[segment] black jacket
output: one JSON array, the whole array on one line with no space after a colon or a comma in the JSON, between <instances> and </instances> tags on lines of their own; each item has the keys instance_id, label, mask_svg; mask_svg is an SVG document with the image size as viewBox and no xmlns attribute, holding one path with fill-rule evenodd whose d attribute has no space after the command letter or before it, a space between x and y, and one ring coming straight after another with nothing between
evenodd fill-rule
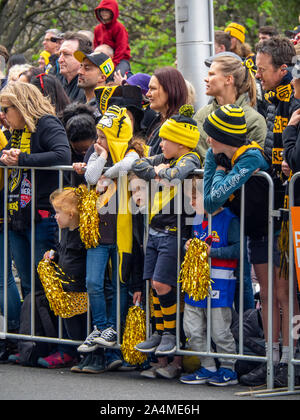
<instances>
[{"instance_id":1,"label":"black jacket","mask_svg":"<svg viewBox=\"0 0 300 420\"><path fill-rule=\"evenodd\" d=\"M66 276L71 278L73 282L63 278L62 286L65 292L86 292L85 280L86 276L86 249L80 238L79 227L73 231L71 231L67 228L61 230L61 240L57 247L57 251L55 255L55 261L66 275Z\"/></svg>"},{"instance_id":2,"label":"black jacket","mask_svg":"<svg viewBox=\"0 0 300 420\"><path fill-rule=\"evenodd\" d=\"M283 133L284 157L286 161L291 169L293 173L300 172L300 123L296 126L287 126ZM294 190L295 192L294 197L295 201L295 205L300 206L300 178L296 180Z\"/></svg>"},{"instance_id":3,"label":"black jacket","mask_svg":"<svg viewBox=\"0 0 300 420\"><path fill-rule=\"evenodd\" d=\"M19 158L19 166L32 167L45 167L65 165L71 165L71 150L65 130L62 124L58 118L52 115L48 115L41 118L38 122L36 132L32 134L31 141L31 154L20 153ZM37 209L51 211L52 207L49 201L50 194L59 187L58 180L58 171L42 171L36 170L36 187Z\"/></svg>"},{"instance_id":4,"label":"black jacket","mask_svg":"<svg viewBox=\"0 0 300 420\"><path fill-rule=\"evenodd\" d=\"M63 87L67 95L71 101L71 102L75 102L86 103L86 99L85 95L84 90L78 87L78 75L74 77L70 83L67 82L67 81L64 76L63 77L60 73L56 75L56 76L62 84Z\"/></svg>"}]
</instances>

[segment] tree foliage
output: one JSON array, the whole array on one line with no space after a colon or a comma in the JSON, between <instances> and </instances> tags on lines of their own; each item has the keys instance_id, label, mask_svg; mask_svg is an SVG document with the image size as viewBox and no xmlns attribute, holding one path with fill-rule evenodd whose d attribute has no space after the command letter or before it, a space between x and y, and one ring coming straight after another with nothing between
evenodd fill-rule
<instances>
[{"instance_id":1,"label":"tree foliage","mask_svg":"<svg viewBox=\"0 0 300 420\"><path fill-rule=\"evenodd\" d=\"M6 46L11 53L24 53L30 62L42 49L42 41L45 31L52 27L58 28L62 31L83 29L92 31L98 23L94 14L94 8L98 4L98 0L0 0L0 43ZM175 18L175 0L119 0L120 19L125 25L129 33L132 56L132 66L134 71L151 72L156 68L166 65L173 65L176 57ZM298 25L299 0L214 0L215 29L224 29L229 22L236 21L246 26L246 40L254 47L257 40L258 27L266 24L276 26L282 34L286 30ZM198 22L201 23L201 15Z\"/></svg>"}]
</instances>

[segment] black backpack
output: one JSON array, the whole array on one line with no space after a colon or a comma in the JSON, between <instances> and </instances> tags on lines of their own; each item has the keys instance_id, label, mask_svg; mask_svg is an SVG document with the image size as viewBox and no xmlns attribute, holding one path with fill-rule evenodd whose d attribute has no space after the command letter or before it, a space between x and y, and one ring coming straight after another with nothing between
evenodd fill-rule
<instances>
[{"instance_id":1,"label":"black backpack","mask_svg":"<svg viewBox=\"0 0 300 420\"><path fill-rule=\"evenodd\" d=\"M247 309L243 315L243 342L244 346L243 350L245 355L258 356L266 356L264 334L261 313L258 309ZM245 360L237 360L235 367L238 377L248 373L257 367L262 362ZM239 315L233 310L233 318L231 327L231 331L236 342L237 352L239 352Z\"/></svg>"},{"instance_id":2,"label":"black backpack","mask_svg":"<svg viewBox=\"0 0 300 420\"><path fill-rule=\"evenodd\" d=\"M58 317L54 315L49 306L49 304L44 291L39 291L35 293L35 336L44 337L58 337ZM37 366L37 361L39 357L46 357L52 352L56 345L54 344L41 341L19 340L18 343L18 348L20 364L27 366ZM31 335L31 294L28 294L24 300L21 311L19 334L26 335Z\"/></svg>"}]
</instances>

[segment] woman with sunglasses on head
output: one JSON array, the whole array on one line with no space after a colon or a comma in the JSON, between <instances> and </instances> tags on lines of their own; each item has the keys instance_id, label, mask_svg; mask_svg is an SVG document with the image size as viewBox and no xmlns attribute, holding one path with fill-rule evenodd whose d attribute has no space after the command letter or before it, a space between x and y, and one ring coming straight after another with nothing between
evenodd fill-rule
<instances>
[{"instance_id":1,"label":"woman with sunglasses on head","mask_svg":"<svg viewBox=\"0 0 300 420\"><path fill-rule=\"evenodd\" d=\"M44 73L40 73L42 74L35 75L31 78L30 83L37 87L41 92L44 96L49 98L51 103L55 108L56 114L59 118L62 113L67 105L71 103L69 98L65 92L61 83L55 76Z\"/></svg>"},{"instance_id":2,"label":"woman with sunglasses on head","mask_svg":"<svg viewBox=\"0 0 300 420\"><path fill-rule=\"evenodd\" d=\"M58 165L71 165L71 159L70 147L64 128L59 120L55 115L55 111L48 99L44 97L36 87L30 84L17 82L4 88L0 94L0 106L11 131L11 136L8 146L1 152L0 163L4 166L14 167L9 174L8 187L9 238L15 264L21 279L21 286L23 298L31 291L31 210L33 196L32 185L33 181L31 171L27 169L20 169L16 167L48 167ZM46 251L54 247L57 231L57 227L49 200L49 196L58 186L58 175L56 171L41 171L37 170L35 174L36 185L35 192L35 264L37 265ZM36 290L41 289L40 281L36 275Z\"/></svg>"},{"instance_id":3,"label":"woman with sunglasses on head","mask_svg":"<svg viewBox=\"0 0 300 420\"><path fill-rule=\"evenodd\" d=\"M213 98L212 102L199 109L194 116L201 134L197 149L202 159L205 159L206 153L209 147L207 143L207 135L203 128L203 124L207 116L222 106L228 104L234 104L243 108L245 115L247 126L247 139L254 140L263 147L267 132L266 123L264 117L255 110L256 102L256 89L255 76L252 69L247 67L247 63L243 63L240 59L221 53L223 55L216 55L213 60L206 78L204 79L206 84L206 95Z\"/></svg>"}]
</instances>

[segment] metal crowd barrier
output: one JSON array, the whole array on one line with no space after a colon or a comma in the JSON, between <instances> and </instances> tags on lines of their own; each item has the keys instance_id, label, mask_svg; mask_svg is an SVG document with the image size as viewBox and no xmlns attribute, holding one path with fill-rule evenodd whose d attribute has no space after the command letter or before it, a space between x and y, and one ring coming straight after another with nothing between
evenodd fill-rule
<instances>
[{"instance_id":1,"label":"metal crowd barrier","mask_svg":"<svg viewBox=\"0 0 300 420\"><path fill-rule=\"evenodd\" d=\"M294 380L295 365L300 365L300 360L294 359L292 333L290 337L289 380L288 389L277 391L273 389L274 385L273 360L272 346L268 346L268 353L264 356L256 356L244 354L243 325L244 299L244 286L242 281L244 272L244 236L245 185L241 189L240 245L240 275L239 306L239 351L235 354L224 354L211 352L211 298L208 296L207 335L207 352L197 352L181 349L180 340L180 297L181 287L178 282L177 289L176 342L176 355L187 356L208 356L267 363L267 389L254 392L250 391L253 396L261 397L297 393ZM4 304L3 314L4 320L3 331L0 330L0 339L8 338L74 345L78 345L82 343L62 338L62 322L60 318L58 338L35 336L35 297L33 292L31 296L31 335L26 335L9 333L7 326L7 298L7 286L8 268L7 264L8 242L8 222L7 207L8 173L10 167L1 167L4 171ZM273 320L273 252L274 230L274 217L278 217L278 212L274 211L274 185L271 177L265 171L252 175L264 178L267 182L269 187L268 234L268 332L267 342L272 343ZM59 188L63 187L63 181L64 171L72 172L73 168L69 166L56 166L44 168L37 167L33 168L13 167L13 169L30 169L31 173L32 193L32 203L35 203L36 171L58 171L59 179ZM290 222L289 265L289 287L290 320L291 332L293 328L293 302L294 280L293 237L292 226ZM35 210L35 206L31 207L31 290L35 290ZM177 215L178 225L178 248L177 271L179 276L181 265L180 230L181 222L182 184L178 184L178 211ZM121 330L120 321L120 285L118 280L117 285L117 323L118 341L115 348L120 348ZM294 205L294 184L300 173L296 173L290 181L290 206ZM149 304L146 304L147 335L150 335L150 311ZM90 331L91 314L89 313L87 321L87 335ZM147 282L146 293L146 302L149 302L149 282ZM196 170L194 174L203 175L204 170ZM145 228L145 239L147 239L149 223ZM209 233L211 233L211 216L209 216ZM149 212L146 220L149 221ZM144 239L144 248L147 243ZM247 392L239 394L247 395Z\"/></svg>"}]
</instances>

